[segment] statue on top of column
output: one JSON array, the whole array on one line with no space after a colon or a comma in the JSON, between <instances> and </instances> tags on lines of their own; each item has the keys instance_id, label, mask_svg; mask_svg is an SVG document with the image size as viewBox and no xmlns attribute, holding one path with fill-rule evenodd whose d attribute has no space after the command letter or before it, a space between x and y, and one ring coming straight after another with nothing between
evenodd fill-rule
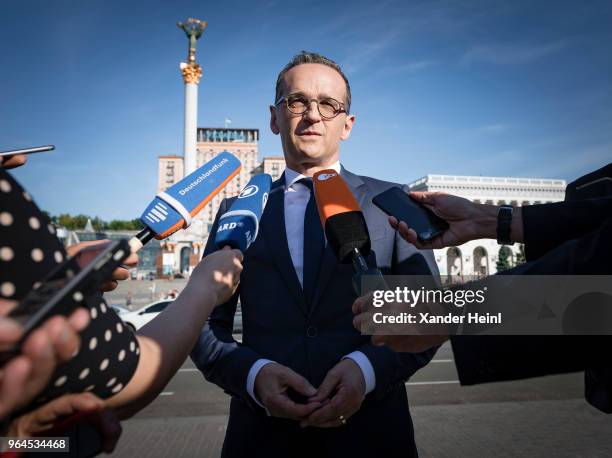
<instances>
[{"instance_id":1,"label":"statue on top of column","mask_svg":"<svg viewBox=\"0 0 612 458\"><path fill-rule=\"evenodd\" d=\"M180 67L185 83L193 83L198 84L202 73L202 69L196 62L196 56L195 58L197 41L203 33L207 25L207 22L193 18L189 18L184 22L178 22L177 26L183 30L187 36L189 40L188 63L181 63Z\"/></svg>"},{"instance_id":2,"label":"statue on top of column","mask_svg":"<svg viewBox=\"0 0 612 458\"><path fill-rule=\"evenodd\" d=\"M189 64L195 63L195 57L197 40L201 37L207 25L207 22L197 19L193 18L189 18L184 22L178 22L176 25L184 31L189 39L189 45L188 60Z\"/></svg>"}]
</instances>

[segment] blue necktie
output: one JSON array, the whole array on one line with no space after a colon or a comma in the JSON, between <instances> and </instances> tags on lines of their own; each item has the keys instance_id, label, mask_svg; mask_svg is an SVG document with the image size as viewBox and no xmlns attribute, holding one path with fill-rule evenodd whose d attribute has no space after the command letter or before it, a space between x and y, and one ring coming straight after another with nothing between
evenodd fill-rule
<instances>
[{"instance_id":1,"label":"blue necktie","mask_svg":"<svg viewBox=\"0 0 612 458\"><path fill-rule=\"evenodd\" d=\"M303 264L303 290L308 308L312 307L312 303L314 299L320 267L324 250L324 238L313 189L313 184L311 179L302 179L298 181L309 188L310 192L310 198L307 205L304 218L304 241Z\"/></svg>"}]
</instances>

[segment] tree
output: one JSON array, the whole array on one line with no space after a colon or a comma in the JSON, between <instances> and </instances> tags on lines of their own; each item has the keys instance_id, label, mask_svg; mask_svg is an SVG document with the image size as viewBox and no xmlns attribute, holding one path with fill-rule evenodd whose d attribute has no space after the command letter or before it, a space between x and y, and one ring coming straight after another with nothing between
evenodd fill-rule
<instances>
[{"instance_id":1,"label":"tree","mask_svg":"<svg viewBox=\"0 0 612 458\"><path fill-rule=\"evenodd\" d=\"M138 230L142 228L142 224L139 219L134 219L132 220L111 220L107 225L107 229L112 230Z\"/></svg>"},{"instance_id":2,"label":"tree","mask_svg":"<svg viewBox=\"0 0 612 458\"><path fill-rule=\"evenodd\" d=\"M81 214L74 216L67 214L61 214L58 216L50 216L50 220L55 224L66 228L70 230L82 230L85 226L88 220L91 220L94 231L115 230L139 230L142 228L142 224L139 219L125 220L114 220L107 222L97 216L93 217Z\"/></svg>"},{"instance_id":3,"label":"tree","mask_svg":"<svg viewBox=\"0 0 612 458\"><path fill-rule=\"evenodd\" d=\"M502 245L499 250L498 255L498 259L496 264L497 272L500 272L509 269L511 266L509 259L512 254L511 250L507 245Z\"/></svg>"},{"instance_id":4,"label":"tree","mask_svg":"<svg viewBox=\"0 0 612 458\"><path fill-rule=\"evenodd\" d=\"M57 219L58 225L65 227L70 230L79 230L84 228L89 218L87 215L83 215L81 214L74 216L67 214L60 214Z\"/></svg>"}]
</instances>

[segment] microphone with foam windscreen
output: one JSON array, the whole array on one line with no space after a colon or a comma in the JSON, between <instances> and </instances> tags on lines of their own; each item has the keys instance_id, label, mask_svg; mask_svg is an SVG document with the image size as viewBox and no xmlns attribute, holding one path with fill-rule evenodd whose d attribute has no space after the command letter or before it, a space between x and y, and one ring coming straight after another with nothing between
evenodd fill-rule
<instances>
[{"instance_id":1,"label":"microphone with foam windscreen","mask_svg":"<svg viewBox=\"0 0 612 458\"><path fill-rule=\"evenodd\" d=\"M244 253L257 236L259 227L259 222L263 213L269 194L272 182L271 176L267 174L260 174L253 177L241 192L228 211L220 217L215 238L215 245L220 249L227 245L233 248L238 249Z\"/></svg>"},{"instance_id":2,"label":"microphone with foam windscreen","mask_svg":"<svg viewBox=\"0 0 612 458\"><path fill-rule=\"evenodd\" d=\"M380 270L375 268L369 268L364 258L369 255L371 247L369 234L365 218L356 199L343 179L336 170L328 169L317 172L313 177L313 186L318 210L327 240L333 252L341 263L352 263L355 273L352 281L357 294L362 294L361 287L361 279L363 275L375 276L384 284Z\"/></svg>"},{"instance_id":3,"label":"microphone with foam windscreen","mask_svg":"<svg viewBox=\"0 0 612 458\"><path fill-rule=\"evenodd\" d=\"M241 166L240 161L226 150L163 192L160 192L146 208L139 219L146 227L129 241L133 252L137 251L152 238L160 240L169 236L180 229L188 228L194 216L239 173Z\"/></svg>"}]
</instances>

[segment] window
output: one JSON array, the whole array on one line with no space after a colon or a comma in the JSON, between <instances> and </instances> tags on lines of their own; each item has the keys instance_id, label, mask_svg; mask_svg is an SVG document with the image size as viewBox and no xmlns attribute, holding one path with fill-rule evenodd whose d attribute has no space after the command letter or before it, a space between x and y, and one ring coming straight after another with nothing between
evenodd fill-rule
<instances>
[{"instance_id":1,"label":"window","mask_svg":"<svg viewBox=\"0 0 612 458\"><path fill-rule=\"evenodd\" d=\"M145 310L145 313L150 313L161 312L172 302L170 301L165 301L153 305L149 307Z\"/></svg>"}]
</instances>

